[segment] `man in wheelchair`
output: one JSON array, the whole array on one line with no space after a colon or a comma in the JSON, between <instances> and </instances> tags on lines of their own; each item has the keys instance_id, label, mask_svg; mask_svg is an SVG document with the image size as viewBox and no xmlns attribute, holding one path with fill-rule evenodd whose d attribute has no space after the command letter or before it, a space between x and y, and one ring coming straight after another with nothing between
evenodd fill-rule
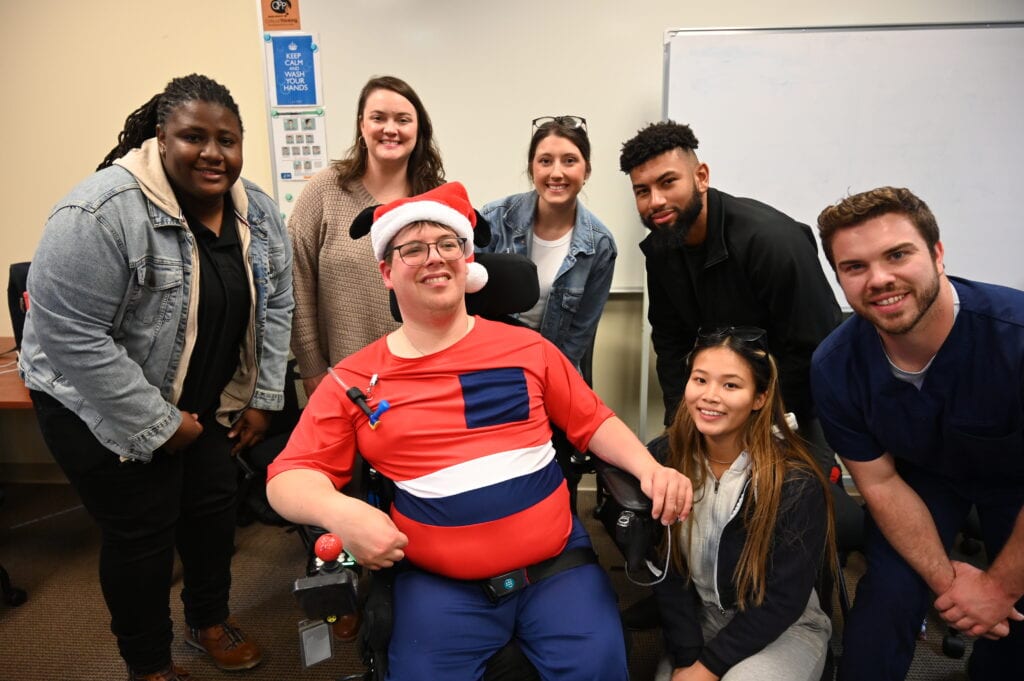
<instances>
[{"instance_id":1,"label":"man in wheelchair","mask_svg":"<svg viewBox=\"0 0 1024 681\"><path fill-rule=\"evenodd\" d=\"M369 232L385 286L394 292L404 322L396 331L340 362L311 398L286 448L268 470L268 498L279 513L295 522L320 526L338 535L359 563L372 570L395 567L393 629L388 654L388 679L480 679L488 659L514 639L544 679L626 680L628 676L623 636L612 587L595 560L586 531L570 511L567 486L554 456L549 419L565 430L573 444L634 475L653 504L652 515L667 524L688 514L693 492L686 477L657 463L631 431L601 402L559 350L535 332L468 315L464 295L483 286L470 246L478 219L461 184L451 182L425 194L375 208ZM396 487L388 515L362 500L337 493L349 480L357 451ZM357 220L353 237L368 229Z\"/></svg>"}]
</instances>

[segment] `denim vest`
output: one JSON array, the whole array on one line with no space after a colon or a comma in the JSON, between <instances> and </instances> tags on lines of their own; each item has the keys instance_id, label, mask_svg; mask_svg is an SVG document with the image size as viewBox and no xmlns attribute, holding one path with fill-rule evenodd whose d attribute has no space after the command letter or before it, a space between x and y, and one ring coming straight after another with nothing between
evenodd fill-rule
<instances>
[{"instance_id":1,"label":"denim vest","mask_svg":"<svg viewBox=\"0 0 1024 681\"><path fill-rule=\"evenodd\" d=\"M29 388L50 394L82 419L101 443L120 456L146 461L177 429L182 418L175 404L180 395L196 336L199 270L196 244L158 162L154 140L148 140L141 151L133 151L117 165L101 170L78 185L52 211L33 260L28 283L30 301L18 369ZM246 407L281 410L292 313L291 246L276 203L256 186L243 179L231 188L243 253L249 266L251 310L237 372L223 392L217 420L229 426Z\"/></svg>"},{"instance_id":2,"label":"denim vest","mask_svg":"<svg viewBox=\"0 0 1024 681\"><path fill-rule=\"evenodd\" d=\"M568 251L553 282L538 331L560 349L577 368L593 339L610 290L617 251L613 236L608 228L577 199L576 216ZM529 257L538 199L536 190L489 203L481 209L481 214L490 224L492 237L489 245L481 250L498 253L516 253Z\"/></svg>"}]
</instances>

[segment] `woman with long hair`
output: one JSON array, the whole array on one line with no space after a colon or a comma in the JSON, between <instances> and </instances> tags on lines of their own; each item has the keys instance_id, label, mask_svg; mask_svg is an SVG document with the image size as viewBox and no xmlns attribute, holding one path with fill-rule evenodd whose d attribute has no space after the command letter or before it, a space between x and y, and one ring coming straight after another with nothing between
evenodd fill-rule
<instances>
[{"instance_id":1,"label":"woman with long hair","mask_svg":"<svg viewBox=\"0 0 1024 681\"><path fill-rule=\"evenodd\" d=\"M429 191L443 183L444 173L439 152L433 140L433 126L421 99L406 82L391 76L372 77L360 92L355 121L355 140L345 156L314 176L302 190L288 224L295 255L295 315L293 324L292 347L307 394L311 394L326 373L328 367L399 327L391 315L388 292L382 285L368 240L352 240L348 230L355 217L365 208Z\"/></svg>"},{"instance_id":2,"label":"woman with long hair","mask_svg":"<svg viewBox=\"0 0 1024 681\"><path fill-rule=\"evenodd\" d=\"M537 266L540 296L535 306L517 316L518 320L553 342L579 371L586 351L593 343L599 321L609 295L617 252L612 232L577 198L591 173L591 146L584 117L572 115L535 118L527 158L527 173L533 185L532 191L512 195L485 205L481 212L491 226L492 240L483 250L496 253L515 253L528 256ZM576 451L556 428L554 441L559 461L568 481L574 510L580 473L572 463Z\"/></svg>"},{"instance_id":3,"label":"woman with long hair","mask_svg":"<svg viewBox=\"0 0 1024 681\"><path fill-rule=\"evenodd\" d=\"M49 218L30 268L28 288L31 297L19 366L30 392L45 442L101 530L100 583L130 681L185 681L191 677L171 660L172 625L169 605L175 550L182 562L185 642L209 655L221 670L243 670L259 665L262 653L229 616L230 565L234 547L238 471L234 455L262 440L272 411L282 409L292 306L291 249L276 203L256 186L242 179L242 125L238 108L227 89L209 78L194 74L176 79L129 116L115 146L94 173L57 204Z\"/></svg>"},{"instance_id":4,"label":"woman with long hair","mask_svg":"<svg viewBox=\"0 0 1024 681\"><path fill-rule=\"evenodd\" d=\"M818 681L828 660L830 592L828 574L834 549L831 502L826 479L786 420L778 382L778 368L768 351L764 331L752 326L702 330L688 359L684 398L669 430L668 464L690 478L694 487L693 513L672 532L670 576L655 587L669 657L657 678L681 681L726 679L730 681L775 679Z\"/></svg>"}]
</instances>

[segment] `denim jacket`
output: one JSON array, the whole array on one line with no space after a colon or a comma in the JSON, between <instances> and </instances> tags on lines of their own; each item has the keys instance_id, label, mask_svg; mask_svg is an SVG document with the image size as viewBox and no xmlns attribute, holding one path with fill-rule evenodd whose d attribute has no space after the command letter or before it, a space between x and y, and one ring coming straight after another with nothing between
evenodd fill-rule
<instances>
[{"instance_id":1,"label":"denim jacket","mask_svg":"<svg viewBox=\"0 0 1024 681\"><path fill-rule=\"evenodd\" d=\"M59 202L50 216L30 268L28 287L30 299L18 369L29 388L50 394L82 419L101 443L120 456L145 461L174 434L182 420L177 406L197 335L199 260L197 246L167 179L153 137L111 166L88 177ZM242 179L230 189L250 286L250 322L242 344L238 369L222 393L217 419L230 426L246 408L281 410L293 304L290 243L276 203L256 186Z\"/></svg>"},{"instance_id":2,"label":"denim jacket","mask_svg":"<svg viewBox=\"0 0 1024 681\"><path fill-rule=\"evenodd\" d=\"M608 228L577 199L576 217L568 252L553 282L538 331L558 347L577 368L593 339L610 290L617 251L613 236ZM490 244L483 251L501 253L516 253L529 257L538 199L536 190L489 203L481 209L481 214L490 224L492 236Z\"/></svg>"}]
</instances>

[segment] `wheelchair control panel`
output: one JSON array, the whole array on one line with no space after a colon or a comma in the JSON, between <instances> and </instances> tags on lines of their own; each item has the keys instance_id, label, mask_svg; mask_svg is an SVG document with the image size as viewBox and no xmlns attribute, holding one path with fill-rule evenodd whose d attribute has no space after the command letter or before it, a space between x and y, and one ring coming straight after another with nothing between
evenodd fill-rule
<instances>
[{"instance_id":1,"label":"wheelchair control panel","mask_svg":"<svg viewBox=\"0 0 1024 681\"><path fill-rule=\"evenodd\" d=\"M314 573L295 581L292 590L306 619L299 623L300 651L303 662L307 667L330 658L333 654L331 625L341 617L355 613L358 607L358 576L353 568L356 564L343 553L342 540L332 533L325 533L317 539L314 546L316 556Z\"/></svg>"}]
</instances>

